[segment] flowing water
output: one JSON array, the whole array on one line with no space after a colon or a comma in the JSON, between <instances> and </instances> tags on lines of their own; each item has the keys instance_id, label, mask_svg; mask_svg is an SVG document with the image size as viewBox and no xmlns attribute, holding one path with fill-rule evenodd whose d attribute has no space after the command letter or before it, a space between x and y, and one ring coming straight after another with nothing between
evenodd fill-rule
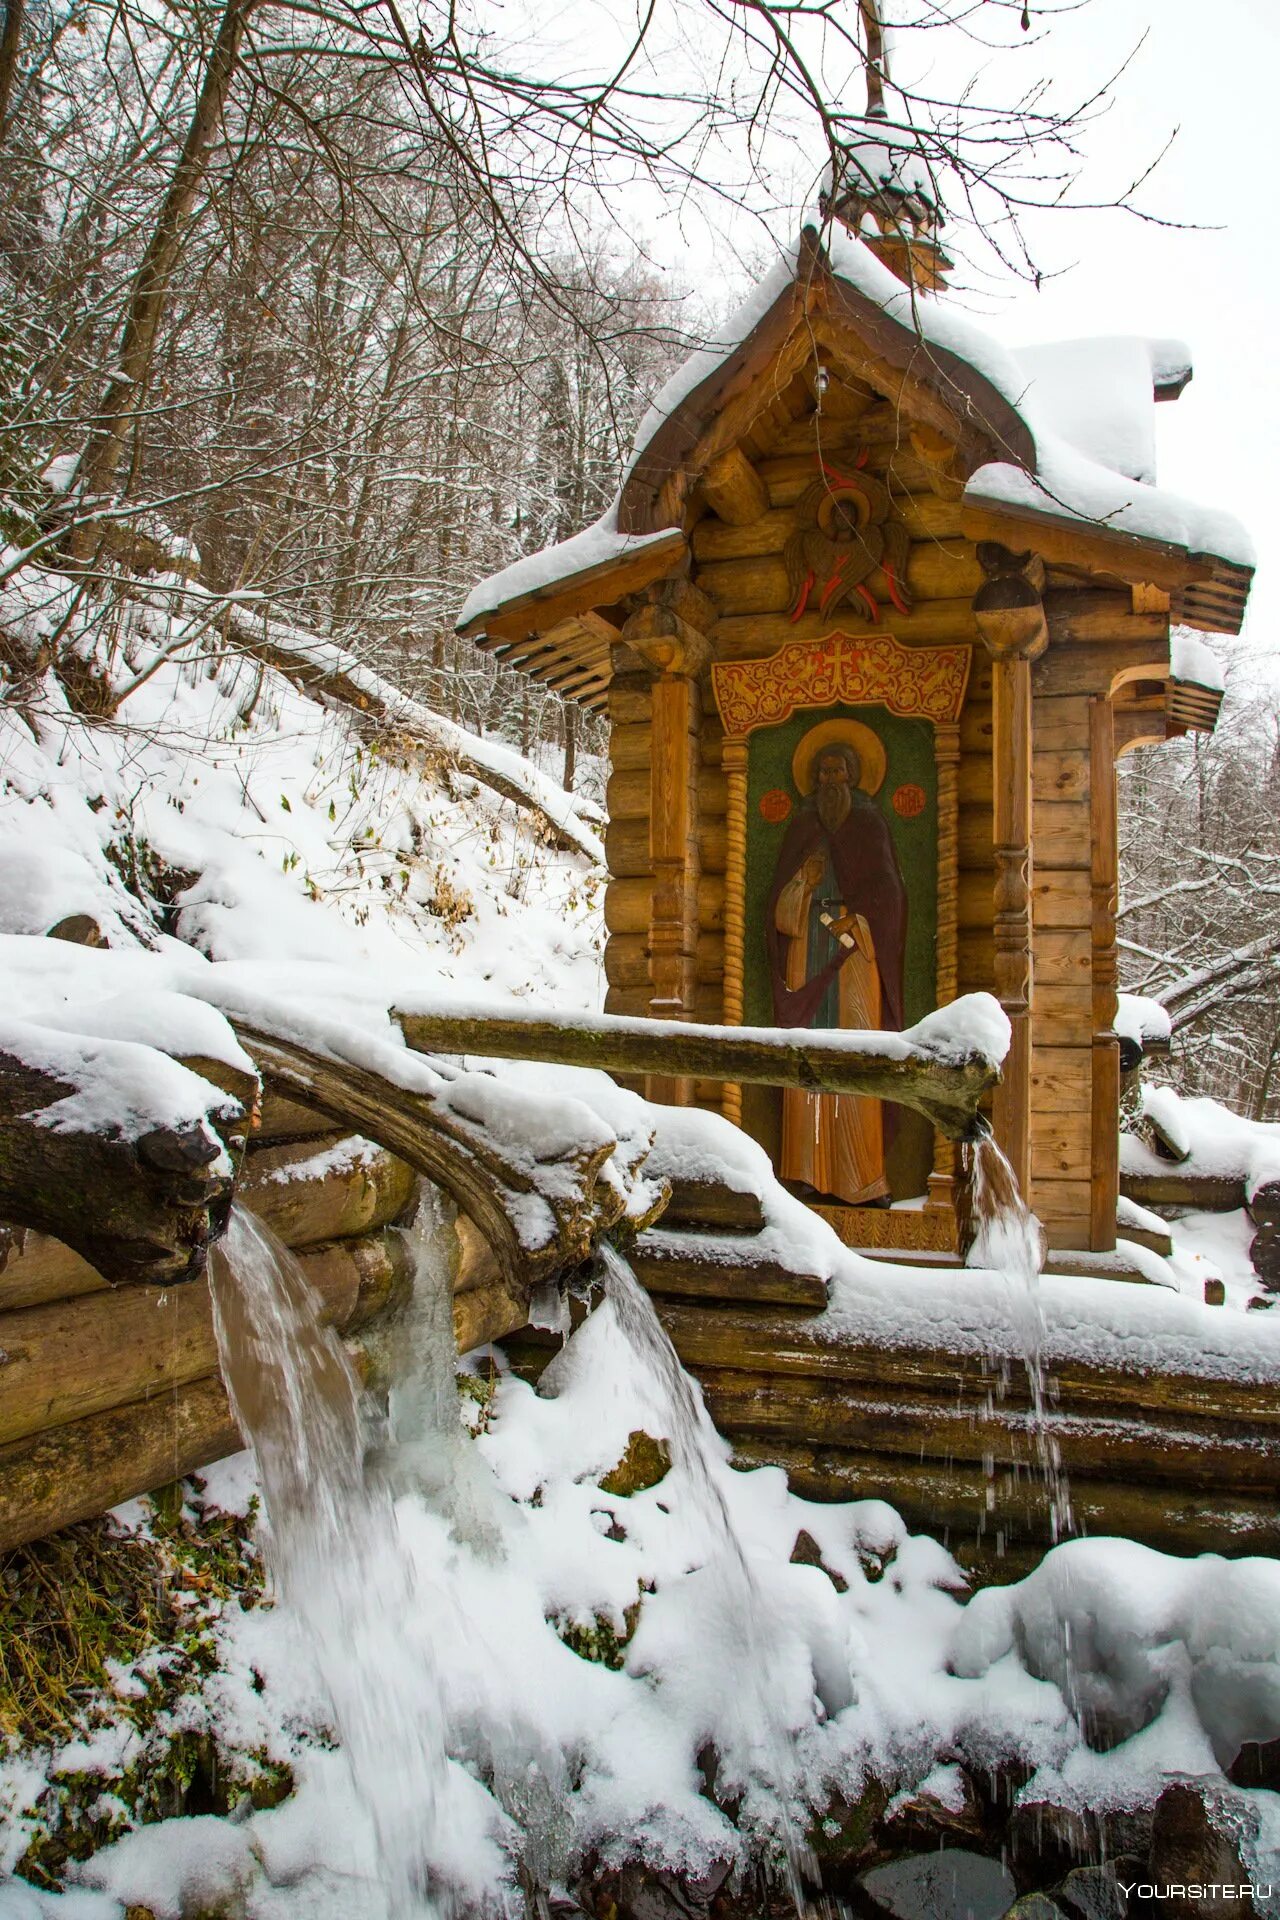
<instances>
[{"instance_id":1,"label":"flowing water","mask_svg":"<svg viewBox=\"0 0 1280 1920\"><path fill-rule=\"evenodd\" d=\"M406 1634L417 1599L413 1569L397 1530L389 1483L366 1472L367 1439L359 1383L341 1341L319 1319L319 1304L298 1263L252 1216L237 1208L211 1266L214 1318L223 1375L237 1420L256 1457L264 1503L266 1559L282 1601L299 1620L314 1653L356 1786L373 1824L393 1920L439 1912L431 1867L446 1763L439 1685L419 1642Z\"/></svg>"},{"instance_id":2,"label":"flowing water","mask_svg":"<svg viewBox=\"0 0 1280 1920\"><path fill-rule=\"evenodd\" d=\"M798 1914L805 1912L804 1881L814 1877L807 1850L797 1836L789 1811L801 1785L791 1745L772 1708L772 1662L767 1637L768 1608L744 1551L718 1480L718 1437L648 1295L621 1254L607 1241L599 1249L604 1292L625 1338L649 1373L662 1401L663 1424L673 1466L682 1472L707 1531L709 1547L705 1571L717 1584L726 1630L739 1638L746 1740L755 1751L758 1768L774 1790L782 1815L788 1889Z\"/></svg>"},{"instance_id":3,"label":"flowing water","mask_svg":"<svg viewBox=\"0 0 1280 1920\"><path fill-rule=\"evenodd\" d=\"M1031 1403L1032 1434L1048 1503L1050 1533L1053 1544L1075 1532L1068 1481L1050 1424L1050 1396L1043 1355L1045 1326L1038 1285L1046 1253L1042 1227L1022 1198L1013 1170L988 1128L968 1148L971 1158L971 1197L975 1234L966 1264L1004 1273L1011 1284L1011 1318L1023 1351Z\"/></svg>"}]
</instances>

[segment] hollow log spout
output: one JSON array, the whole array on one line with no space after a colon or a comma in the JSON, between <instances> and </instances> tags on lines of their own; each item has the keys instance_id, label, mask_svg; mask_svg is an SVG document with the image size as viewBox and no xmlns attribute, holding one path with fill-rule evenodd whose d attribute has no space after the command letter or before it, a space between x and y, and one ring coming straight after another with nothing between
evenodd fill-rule
<instances>
[{"instance_id":1,"label":"hollow log spout","mask_svg":"<svg viewBox=\"0 0 1280 1920\"><path fill-rule=\"evenodd\" d=\"M203 1274L208 1246L224 1227L247 1119L244 1105L148 1047L69 1034L25 1022L7 1021L0 1035L0 1217L10 1229L31 1229L55 1236L92 1264L110 1283L176 1284Z\"/></svg>"}]
</instances>

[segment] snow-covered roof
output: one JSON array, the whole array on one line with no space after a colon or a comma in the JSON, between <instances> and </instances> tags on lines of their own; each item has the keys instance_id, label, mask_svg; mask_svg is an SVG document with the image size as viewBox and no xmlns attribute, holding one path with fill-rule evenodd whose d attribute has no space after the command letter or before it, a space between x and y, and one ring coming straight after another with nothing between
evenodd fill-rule
<instances>
[{"instance_id":1,"label":"snow-covered roof","mask_svg":"<svg viewBox=\"0 0 1280 1920\"><path fill-rule=\"evenodd\" d=\"M467 599L458 626L471 630L533 590L562 589L632 557L671 526L660 490L694 447L712 415L757 377L764 352L792 335L821 284L840 319L864 335L872 349L944 402L978 457L962 497L966 505L1005 518L1050 521L1105 540L1109 565L1126 566L1134 579L1160 578L1160 566L1192 559L1208 584L1190 584L1173 609L1175 617L1222 630L1237 629L1255 553L1247 533L1231 515L1168 491L1155 484L1154 401L1175 396L1190 377L1190 356L1181 341L1112 336L1009 349L945 297L906 287L864 243L837 225L821 232L816 213L708 345L689 357L659 392L641 423L618 496L595 526L482 582Z\"/></svg>"}]
</instances>

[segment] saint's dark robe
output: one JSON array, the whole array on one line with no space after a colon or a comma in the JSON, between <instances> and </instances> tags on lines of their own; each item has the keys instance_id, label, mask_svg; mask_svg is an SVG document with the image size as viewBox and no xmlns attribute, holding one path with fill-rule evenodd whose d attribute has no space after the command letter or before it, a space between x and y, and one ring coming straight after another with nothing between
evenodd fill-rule
<instances>
[{"instance_id":1,"label":"saint's dark robe","mask_svg":"<svg viewBox=\"0 0 1280 1920\"><path fill-rule=\"evenodd\" d=\"M824 855L833 873L843 912L863 915L872 938L881 987L883 1027L899 1031L904 1024L904 977L907 895L890 829L876 804L859 789L853 792L851 810L843 823L831 833L823 826L814 803L809 801L793 816L780 849L765 914L765 929L775 1022L787 1028L813 1025L829 988L851 951L839 946L832 960L797 989L787 987L784 938L776 927L778 897L811 854Z\"/></svg>"}]
</instances>

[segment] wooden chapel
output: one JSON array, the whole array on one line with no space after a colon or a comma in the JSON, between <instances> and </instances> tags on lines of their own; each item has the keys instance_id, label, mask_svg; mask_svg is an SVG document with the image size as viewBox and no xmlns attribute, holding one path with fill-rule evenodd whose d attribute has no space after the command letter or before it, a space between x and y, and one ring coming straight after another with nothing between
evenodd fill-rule
<instances>
[{"instance_id":1,"label":"wooden chapel","mask_svg":"<svg viewBox=\"0 0 1280 1920\"><path fill-rule=\"evenodd\" d=\"M673 377L644 420L615 505L597 526L482 583L464 607L459 630L513 666L609 718L605 1011L740 1025L905 1026L968 991L995 993L1014 1035L992 1114L997 1135L1054 1247L1106 1251L1116 1243L1118 1132L1116 759L1133 746L1213 727L1222 694L1213 656L1188 630L1238 633L1253 568L1247 541L1230 517L1165 493L1154 484L1153 406L1179 395L1191 370L1178 343L1114 338L1008 351L938 292L946 266L927 199L889 179L833 197L716 343ZM652 1097L718 1107L767 1147L780 1174L855 1246L942 1258L958 1246L952 1147L914 1114L891 1122L865 1102L705 1083L658 1082Z\"/></svg>"}]
</instances>

